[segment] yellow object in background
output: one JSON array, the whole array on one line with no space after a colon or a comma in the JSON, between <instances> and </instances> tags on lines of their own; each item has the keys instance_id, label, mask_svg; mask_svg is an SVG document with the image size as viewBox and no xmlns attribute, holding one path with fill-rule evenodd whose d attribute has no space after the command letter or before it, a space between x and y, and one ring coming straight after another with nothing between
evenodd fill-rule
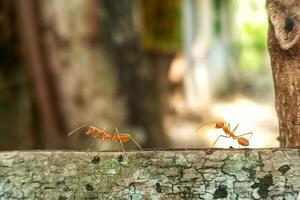
<instances>
[{"instance_id":1,"label":"yellow object in background","mask_svg":"<svg viewBox=\"0 0 300 200\"><path fill-rule=\"evenodd\" d=\"M172 53L176 52L182 48L182 0L150 0L143 0L142 3L143 27L142 36L142 44L145 50L148 50L163 53Z\"/></svg>"}]
</instances>

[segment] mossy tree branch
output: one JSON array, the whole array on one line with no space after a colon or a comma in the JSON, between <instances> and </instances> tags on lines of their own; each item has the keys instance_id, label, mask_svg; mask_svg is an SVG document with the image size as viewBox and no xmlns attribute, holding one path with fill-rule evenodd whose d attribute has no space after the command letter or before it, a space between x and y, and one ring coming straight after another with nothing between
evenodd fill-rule
<instances>
[{"instance_id":1,"label":"mossy tree branch","mask_svg":"<svg viewBox=\"0 0 300 200\"><path fill-rule=\"evenodd\" d=\"M125 155L118 152L75 152L53 151L4 152L0 153L0 199L135 199L257 199L296 199L300 190L300 149L261 149L223 150L189 150L129 152Z\"/></svg>"}]
</instances>

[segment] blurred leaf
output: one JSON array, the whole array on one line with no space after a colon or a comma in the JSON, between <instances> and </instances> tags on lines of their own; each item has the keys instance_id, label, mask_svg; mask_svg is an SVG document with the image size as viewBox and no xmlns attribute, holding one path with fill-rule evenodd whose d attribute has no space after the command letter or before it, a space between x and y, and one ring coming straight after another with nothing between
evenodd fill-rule
<instances>
[{"instance_id":1,"label":"blurred leaf","mask_svg":"<svg viewBox=\"0 0 300 200\"><path fill-rule=\"evenodd\" d=\"M182 44L182 29L181 25L182 15L182 0L163 0L165 1L157 0L143 0L143 21L142 44L146 50L152 50L161 52L170 53L174 52L181 48Z\"/></svg>"}]
</instances>

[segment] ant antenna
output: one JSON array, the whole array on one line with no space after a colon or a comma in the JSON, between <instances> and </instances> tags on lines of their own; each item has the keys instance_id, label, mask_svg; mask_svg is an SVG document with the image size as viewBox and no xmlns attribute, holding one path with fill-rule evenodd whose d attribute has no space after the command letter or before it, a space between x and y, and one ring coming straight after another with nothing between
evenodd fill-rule
<instances>
[{"instance_id":1,"label":"ant antenna","mask_svg":"<svg viewBox=\"0 0 300 200\"><path fill-rule=\"evenodd\" d=\"M89 126L85 124L81 126L70 132L68 135L69 136L81 129L85 127L89 127Z\"/></svg>"},{"instance_id":2,"label":"ant antenna","mask_svg":"<svg viewBox=\"0 0 300 200\"><path fill-rule=\"evenodd\" d=\"M195 130L196 134L203 126L210 124L214 124L217 122L204 122L202 123L201 123L197 129Z\"/></svg>"}]
</instances>

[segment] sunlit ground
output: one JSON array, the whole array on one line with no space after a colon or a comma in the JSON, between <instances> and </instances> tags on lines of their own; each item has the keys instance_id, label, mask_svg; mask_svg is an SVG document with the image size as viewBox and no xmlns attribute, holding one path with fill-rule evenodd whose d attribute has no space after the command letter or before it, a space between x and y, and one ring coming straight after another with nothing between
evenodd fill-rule
<instances>
[{"instance_id":1,"label":"sunlit ground","mask_svg":"<svg viewBox=\"0 0 300 200\"><path fill-rule=\"evenodd\" d=\"M239 123L240 125L236 131L236 135L243 134L249 132L253 132L249 147L254 148L276 147L279 145L276 139L278 135L277 119L273 102L269 103L258 103L250 99L243 97L236 97L232 102L219 102L214 105L212 109L212 115L217 116L213 119L217 121L221 119L231 123L231 127L234 128ZM194 121L179 119L173 117L169 117L166 122L169 136L172 142L173 147L180 148L202 148L211 147L211 146L219 135L224 133L220 130L216 130L213 125L208 125L202 128L196 133L196 129L201 124ZM231 147L238 148L239 146L237 142L238 141L227 138L220 138L214 147L227 148ZM245 136L247 139L249 136Z\"/></svg>"}]
</instances>

